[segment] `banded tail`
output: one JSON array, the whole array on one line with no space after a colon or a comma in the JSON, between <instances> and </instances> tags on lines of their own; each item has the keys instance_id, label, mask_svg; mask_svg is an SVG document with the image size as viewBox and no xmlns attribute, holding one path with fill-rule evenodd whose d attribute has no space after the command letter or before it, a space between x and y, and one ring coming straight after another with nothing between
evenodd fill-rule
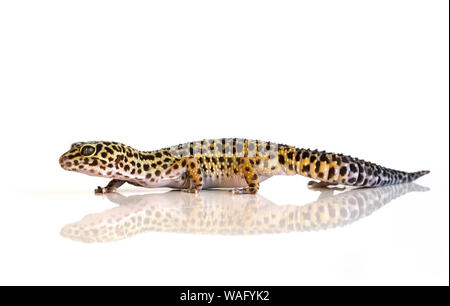
<instances>
[{"instance_id":1,"label":"banded tail","mask_svg":"<svg viewBox=\"0 0 450 306\"><path fill-rule=\"evenodd\" d=\"M406 172L383 167L373 163L349 156L322 151L306 149L300 149L281 145L278 150L279 160L283 161L282 166L287 174L298 174L325 182L331 184L341 184L349 186L377 187L411 182L430 172L428 170L413 172Z\"/></svg>"}]
</instances>

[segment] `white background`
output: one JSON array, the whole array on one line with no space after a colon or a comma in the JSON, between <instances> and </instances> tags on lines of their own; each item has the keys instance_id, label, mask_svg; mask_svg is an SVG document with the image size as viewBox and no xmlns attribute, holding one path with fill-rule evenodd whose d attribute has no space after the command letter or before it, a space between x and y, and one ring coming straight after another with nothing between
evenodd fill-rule
<instances>
[{"instance_id":1,"label":"white background","mask_svg":"<svg viewBox=\"0 0 450 306\"><path fill-rule=\"evenodd\" d=\"M226 285L372 284L449 284L448 112L448 1L163 1L1 1L0 6L0 77L1 127L0 284L91 284ZM139 149L149 150L193 140L219 137L245 137L349 154L390 167L407 171L428 169L432 172L417 182L432 190L424 193L410 193L349 226L325 231L253 236L224 236L166 233L144 233L119 242L86 244L62 237L59 232L64 225L79 220L85 215L115 207L112 203L93 195L95 186L106 184L106 180L62 171L57 159L73 142L83 140L113 140L123 142ZM261 185L261 194L278 204L303 205L318 196L306 188L307 179L299 177L274 177Z\"/></svg>"}]
</instances>

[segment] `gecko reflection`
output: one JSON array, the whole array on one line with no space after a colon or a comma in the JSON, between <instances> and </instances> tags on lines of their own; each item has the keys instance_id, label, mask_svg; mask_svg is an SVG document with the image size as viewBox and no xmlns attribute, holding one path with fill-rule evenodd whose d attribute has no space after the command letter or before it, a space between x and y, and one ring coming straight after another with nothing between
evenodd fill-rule
<instances>
[{"instance_id":1,"label":"gecko reflection","mask_svg":"<svg viewBox=\"0 0 450 306\"><path fill-rule=\"evenodd\" d=\"M61 232L62 236L75 240L86 242L106 242L124 239L142 232L166 232L235 235L240 235L270 233L280 233L328 229L349 224L370 214L396 198L413 191L426 191L430 189L412 183L368 189L355 189L333 195L333 190L322 191L317 201L302 206L294 205L277 205L259 195L235 195L222 191L204 191L196 196L191 194L175 191L159 194L137 195L126 197L118 193L107 194L107 198L120 206L99 213L88 215L78 222L64 226Z\"/></svg>"}]
</instances>

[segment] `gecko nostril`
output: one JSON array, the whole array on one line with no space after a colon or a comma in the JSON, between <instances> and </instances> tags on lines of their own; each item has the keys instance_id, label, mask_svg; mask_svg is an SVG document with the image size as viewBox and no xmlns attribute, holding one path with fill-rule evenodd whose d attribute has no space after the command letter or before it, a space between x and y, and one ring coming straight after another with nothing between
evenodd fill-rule
<instances>
[{"instance_id":1,"label":"gecko nostril","mask_svg":"<svg viewBox=\"0 0 450 306\"><path fill-rule=\"evenodd\" d=\"M59 160L59 163L61 164L68 158L65 156L61 156Z\"/></svg>"}]
</instances>

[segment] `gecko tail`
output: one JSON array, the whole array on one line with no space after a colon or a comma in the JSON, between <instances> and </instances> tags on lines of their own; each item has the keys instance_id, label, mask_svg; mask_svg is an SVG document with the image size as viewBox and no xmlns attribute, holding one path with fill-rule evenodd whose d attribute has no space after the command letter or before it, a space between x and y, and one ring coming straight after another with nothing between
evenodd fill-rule
<instances>
[{"instance_id":1,"label":"gecko tail","mask_svg":"<svg viewBox=\"0 0 450 306\"><path fill-rule=\"evenodd\" d=\"M424 176L425 175L430 173L430 171L428 170L422 170L424 171L420 171L409 173L408 172L408 177L410 182L414 181L420 177Z\"/></svg>"}]
</instances>

